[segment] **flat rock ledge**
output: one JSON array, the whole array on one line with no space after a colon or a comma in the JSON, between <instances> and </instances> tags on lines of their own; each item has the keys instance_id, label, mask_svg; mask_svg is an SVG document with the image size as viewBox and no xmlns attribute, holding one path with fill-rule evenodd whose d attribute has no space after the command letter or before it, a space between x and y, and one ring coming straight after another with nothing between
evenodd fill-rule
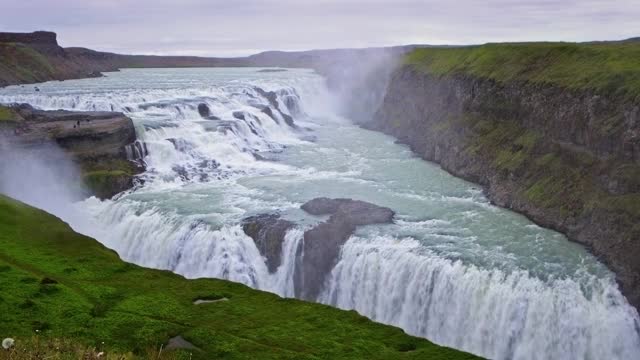
<instances>
[{"instance_id":1,"label":"flat rock ledge","mask_svg":"<svg viewBox=\"0 0 640 360\"><path fill-rule=\"evenodd\" d=\"M4 145L13 148L21 148L42 152L42 156L49 156L48 147L52 143L61 148L78 167L81 171L83 178L80 182L84 183L92 195L105 199L133 187L135 175L139 174L145 170L143 158L146 154L146 147L136 139L135 128L131 119L118 112L86 111L69 111L61 110L47 111L36 109L27 104L13 104L8 107L14 118L0 123L0 133L5 140Z\"/></svg>"}]
</instances>

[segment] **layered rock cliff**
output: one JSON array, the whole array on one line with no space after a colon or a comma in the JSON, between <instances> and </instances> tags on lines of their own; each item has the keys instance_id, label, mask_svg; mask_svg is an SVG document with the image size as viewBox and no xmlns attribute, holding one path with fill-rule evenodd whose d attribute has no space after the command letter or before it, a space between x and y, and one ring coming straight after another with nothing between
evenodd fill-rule
<instances>
[{"instance_id":1,"label":"layered rock cliff","mask_svg":"<svg viewBox=\"0 0 640 360\"><path fill-rule=\"evenodd\" d=\"M616 272L621 287L631 303L640 308L640 95L636 82L640 77L640 62L632 57L639 49L614 49L617 53L598 58L609 49L576 45L505 45L506 49L494 45L467 49L421 50L410 55L393 74L386 96L374 119L364 126L395 136L423 158L438 163L450 173L484 185L487 194L495 203L522 213L541 225L561 231L571 239L587 246Z\"/></svg>"},{"instance_id":2,"label":"layered rock cliff","mask_svg":"<svg viewBox=\"0 0 640 360\"><path fill-rule=\"evenodd\" d=\"M135 176L144 170L143 156L145 152L144 144L137 142L133 122L121 113L111 112L95 112L49 111L37 110L26 104L18 104L8 107L0 107L0 133L3 137L3 145L12 148L22 148L36 151L43 149L41 156L45 158L52 155L47 153L47 145L52 143L63 149L81 171L83 184L88 193L104 199L133 187Z\"/></svg>"}]
</instances>

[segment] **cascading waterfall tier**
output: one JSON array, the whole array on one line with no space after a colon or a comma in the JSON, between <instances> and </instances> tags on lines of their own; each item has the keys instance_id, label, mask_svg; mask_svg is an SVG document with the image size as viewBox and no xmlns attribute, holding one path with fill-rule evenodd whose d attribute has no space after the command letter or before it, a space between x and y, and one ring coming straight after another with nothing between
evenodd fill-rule
<instances>
[{"instance_id":1,"label":"cascading waterfall tier","mask_svg":"<svg viewBox=\"0 0 640 360\"><path fill-rule=\"evenodd\" d=\"M78 211L58 214L78 230L100 240L126 260L145 266L170 270L190 278L211 277L227 279L292 298L297 260L303 257L303 232L326 218L309 216L298 208L307 201L320 196L356 198L394 209L399 217L395 224L361 228L345 243L317 301L347 309L353 309L377 321L400 326L409 333L494 359L640 359L640 322L637 311L621 296L613 275L582 248L507 211L493 207L474 186L412 156L409 151L386 136L363 130L334 115L334 103L321 78L307 69L265 74L252 69L138 69L109 74L104 78L45 83L37 93L28 87L0 88L0 103L25 102L44 109L123 111L134 120L140 141L127 150L130 159L147 163L143 185L115 200L100 201L94 198L75 205ZM279 266L271 271L252 239L243 232L240 222L248 216L275 212L297 225L287 230L282 242Z\"/></svg>"},{"instance_id":2,"label":"cascading waterfall tier","mask_svg":"<svg viewBox=\"0 0 640 360\"><path fill-rule=\"evenodd\" d=\"M379 237L368 239L354 237L343 248L340 260L327 282L327 288L320 298L321 302L346 309L353 309L377 321L401 327L411 334L428 338L436 342L497 359L603 359L608 358L633 359L638 353L638 329L640 324L634 309L627 305L614 283L585 276L584 283L590 288L582 288L580 282L567 279L556 279L544 282L524 271L506 272L496 269L483 269L442 258L425 249L416 240Z\"/></svg>"}]
</instances>

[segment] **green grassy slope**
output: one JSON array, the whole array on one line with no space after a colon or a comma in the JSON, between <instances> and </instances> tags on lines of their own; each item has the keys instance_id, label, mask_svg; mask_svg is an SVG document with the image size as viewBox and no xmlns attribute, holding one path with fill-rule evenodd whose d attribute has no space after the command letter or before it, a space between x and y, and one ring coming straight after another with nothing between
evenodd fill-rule
<instances>
[{"instance_id":1,"label":"green grassy slope","mask_svg":"<svg viewBox=\"0 0 640 360\"><path fill-rule=\"evenodd\" d=\"M0 85L14 83L29 83L47 81L55 78L55 69L46 56L35 50L28 45L16 43L0 43Z\"/></svg>"},{"instance_id":2,"label":"green grassy slope","mask_svg":"<svg viewBox=\"0 0 640 360\"><path fill-rule=\"evenodd\" d=\"M522 81L541 83L582 90L588 89L603 93L635 97L640 96L640 42L627 42L625 43L601 43L587 44L565 43L511 43L453 48L426 48L414 50L407 57L405 62L423 71L438 75L465 74L483 78L488 78L503 82L512 81Z\"/></svg>"},{"instance_id":3,"label":"green grassy slope","mask_svg":"<svg viewBox=\"0 0 640 360\"><path fill-rule=\"evenodd\" d=\"M0 124L10 124L12 125L19 122L23 120L20 115L10 108L3 106L0 105Z\"/></svg>"},{"instance_id":4,"label":"green grassy slope","mask_svg":"<svg viewBox=\"0 0 640 360\"><path fill-rule=\"evenodd\" d=\"M187 280L169 272L143 268L121 261L116 254L92 239L75 233L65 223L50 215L0 195L0 338L14 337L18 344L33 343L33 339L70 339L75 343L96 347L110 353L134 353L144 357L148 348L157 349L170 338L180 335L202 350L192 351L194 359L230 358L257 359L471 359L475 356L435 345L425 340L406 335L400 329L375 323L353 312L346 312L322 305L286 299L230 282L212 279ZM195 306L192 301L203 298L215 299L224 297L229 300ZM189 359L189 352L182 351L173 355Z\"/></svg>"}]
</instances>

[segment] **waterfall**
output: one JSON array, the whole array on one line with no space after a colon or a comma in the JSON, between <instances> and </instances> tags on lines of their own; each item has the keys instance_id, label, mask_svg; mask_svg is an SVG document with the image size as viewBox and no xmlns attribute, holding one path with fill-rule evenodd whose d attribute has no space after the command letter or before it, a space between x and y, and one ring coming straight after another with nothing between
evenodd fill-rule
<instances>
[{"instance_id":1,"label":"waterfall","mask_svg":"<svg viewBox=\"0 0 640 360\"><path fill-rule=\"evenodd\" d=\"M640 348L640 338L638 317L611 280L585 279L588 288L584 290L579 282L569 279L558 279L546 283L522 271L507 273L497 269L482 269L446 259L425 250L416 240L385 238L366 239L355 237L343 246L340 260L327 281L327 286L319 301L345 309L353 309L377 321L401 327L411 334L428 338L437 343L462 349L494 359L633 359Z\"/></svg>"},{"instance_id":2,"label":"waterfall","mask_svg":"<svg viewBox=\"0 0 640 360\"><path fill-rule=\"evenodd\" d=\"M343 247L317 301L344 309L353 309L377 321L401 327L410 334L425 337L437 343L497 359L640 359L640 322L637 311L622 296L611 273L580 247L565 247L566 240L550 236L524 219L514 220L484 200L469 198L461 182L438 169L422 169L419 160L409 160L408 151L390 140L355 127L334 114L335 100L328 94L323 80L306 69L260 75L252 69L127 69L103 78L42 84L38 93L17 87L0 89L0 103L26 102L43 109L122 111L134 121L139 141L125 149L131 161L144 161L148 170L143 176L143 185L115 200L100 201L94 197L77 204L77 213L90 217L91 225L60 214L69 224L115 250L124 260L148 267L170 270L189 278L210 277L226 279L287 297L294 296L293 278L306 229L321 220L304 214L299 208L304 201L316 196L357 197L382 201L404 216L394 224L352 236ZM271 274L260 251L238 224L249 215L275 212L297 224L282 238L280 266ZM533 242L524 236L500 243L476 243L468 239L493 237L501 231L520 234L524 230L535 233ZM530 258L536 259L536 271L527 268ZM498 254L489 261L482 261L487 253ZM439 210L424 214L431 205ZM482 226L471 226L473 221L482 221ZM441 252L443 248L461 251ZM556 246L558 251L544 250Z\"/></svg>"}]
</instances>

